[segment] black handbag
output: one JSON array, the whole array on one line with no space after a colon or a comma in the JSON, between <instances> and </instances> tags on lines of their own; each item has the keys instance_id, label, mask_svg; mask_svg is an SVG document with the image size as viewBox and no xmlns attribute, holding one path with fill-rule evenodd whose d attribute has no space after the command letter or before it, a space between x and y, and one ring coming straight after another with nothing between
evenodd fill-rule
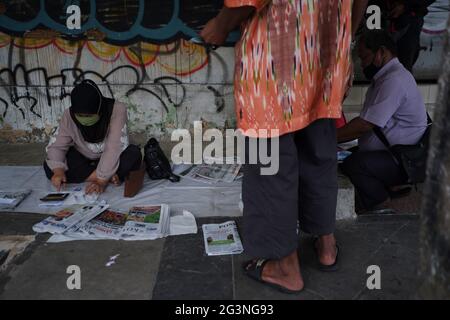
<instances>
[{"instance_id":1,"label":"black handbag","mask_svg":"<svg viewBox=\"0 0 450 320\"><path fill-rule=\"evenodd\" d=\"M374 132L387 148L393 156L395 162L403 168L406 174L408 179L407 183L411 184L415 184L424 182L426 177L426 169L428 154L429 142L432 126L432 121L428 114L428 125L423 135L417 144L413 145L397 145L391 146L386 137L378 126L374 128Z\"/></svg>"},{"instance_id":2,"label":"black handbag","mask_svg":"<svg viewBox=\"0 0 450 320\"><path fill-rule=\"evenodd\" d=\"M173 182L178 182L181 178L173 173L168 159L160 147L158 142L155 138L151 138L146 144L144 148L144 161L146 166L146 170L150 178L154 180L167 179Z\"/></svg>"}]
</instances>

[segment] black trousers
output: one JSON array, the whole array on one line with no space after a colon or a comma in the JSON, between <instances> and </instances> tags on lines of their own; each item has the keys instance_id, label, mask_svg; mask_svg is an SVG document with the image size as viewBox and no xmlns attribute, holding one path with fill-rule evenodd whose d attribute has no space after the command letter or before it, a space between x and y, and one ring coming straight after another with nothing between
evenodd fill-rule
<instances>
[{"instance_id":1,"label":"black trousers","mask_svg":"<svg viewBox=\"0 0 450 320\"><path fill-rule=\"evenodd\" d=\"M245 250L250 256L269 259L280 259L292 253L298 247L297 221L301 230L314 235L322 235L334 233L335 225L337 194L337 153L336 132L334 120L328 119L321 119L313 123L306 128L297 132L284 135L279 138L279 170L275 175L261 175L260 169L265 165L257 164L245 164L242 191L244 207L243 218L243 241ZM248 154L248 138L246 154ZM271 154L273 158L278 154Z\"/></svg>"},{"instance_id":2,"label":"black trousers","mask_svg":"<svg viewBox=\"0 0 450 320\"><path fill-rule=\"evenodd\" d=\"M88 178L97 167L99 160L92 160L87 158L79 152L73 147L71 147L66 154L66 158L68 169L65 173L67 179L67 183L82 183ZM135 145L129 145L121 154L119 167L116 173L121 181L124 181L130 171L138 170L141 166L142 158L141 152L139 147ZM53 174L52 170L47 165L46 161L44 161L44 169L48 179L52 178Z\"/></svg>"},{"instance_id":3,"label":"black trousers","mask_svg":"<svg viewBox=\"0 0 450 320\"><path fill-rule=\"evenodd\" d=\"M392 155L387 151L371 151L365 152L359 151L354 153L345 159L341 167L343 172L348 176L354 185L362 203L365 209L369 209L387 200L389 196L389 192L388 188L393 186L405 184L407 181L407 177L404 171L394 160Z\"/></svg>"},{"instance_id":4,"label":"black trousers","mask_svg":"<svg viewBox=\"0 0 450 320\"><path fill-rule=\"evenodd\" d=\"M410 17L409 22L409 26L407 31L397 42L398 53L398 57L399 61L403 64L406 69L412 72L413 67L417 60L419 56L420 52L420 36L424 22L423 17Z\"/></svg>"}]
</instances>

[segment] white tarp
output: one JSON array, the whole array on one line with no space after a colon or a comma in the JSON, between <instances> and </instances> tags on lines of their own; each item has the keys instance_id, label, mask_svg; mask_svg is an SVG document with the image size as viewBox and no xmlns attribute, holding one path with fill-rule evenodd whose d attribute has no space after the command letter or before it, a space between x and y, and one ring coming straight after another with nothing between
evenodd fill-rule
<instances>
[{"instance_id":1,"label":"white tarp","mask_svg":"<svg viewBox=\"0 0 450 320\"><path fill-rule=\"evenodd\" d=\"M123 192L124 188L123 184L118 187L109 185L105 192L99 196L98 201L104 201L113 208L126 210L133 206L148 203L165 203L169 205L172 214L182 214L184 210L190 211L197 217L224 216L242 216L239 207L239 199L241 191L241 181L235 181L231 183L220 182L215 184L208 184L187 179L182 179L177 183L173 183L167 180L150 180L146 174L143 189L133 198L123 198ZM2 166L0 170L0 190L18 189L28 187L32 189L32 193L14 210L18 212L54 214L62 207L39 207L40 198L51 192L55 191L50 182L46 177L42 167ZM75 185L70 183L65 190L72 191L78 187L83 190L84 184ZM179 166L173 170L179 173L187 167ZM74 197L69 197L64 206L70 205Z\"/></svg>"}]
</instances>

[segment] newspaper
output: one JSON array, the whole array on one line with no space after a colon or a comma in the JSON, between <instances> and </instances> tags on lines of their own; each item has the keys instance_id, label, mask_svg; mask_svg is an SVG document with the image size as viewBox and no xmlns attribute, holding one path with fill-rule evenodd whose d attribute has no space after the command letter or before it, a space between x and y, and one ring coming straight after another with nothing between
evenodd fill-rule
<instances>
[{"instance_id":1,"label":"newspaper","mask_svg":"<svg viewBox=\"0 0 450 320\"><path fill-rule=\"evenodd\" d=\"M59 211L53 216L49 217L33 226L33 231L40 233L44 233L46 232L60 234L64 233L70 229L73 230L77 230L88 221L90 220L108 208L108 205L75 205Z\"/></svg>"},{"instance_id":2,"label":"newspaper","mask_svg":"<svg viewBox=\"0 0 450 320\"><path fill-rule=\"evenodd\" d=\"M204 224L202 227L204 239L205 248L207 255L211 256L222 255L239 254L243 252L243 248L242 244L237 228L235 221L230 221L220 224Z\"/></svg>"},{"instance_id":3,"label":"newspaper","mask_svg":"<svg viewBox=\"0 0 450 320\"><path fill-rule=\"evenodd\" d=\"M193 165L179 175L198 181L207 183L226 182L233 182L238 175L241 168L241 164L211 164Z\"/></svg>"},{"instance_id":4,"label":"newspaper","mask_svg":"<svg viewBox=\"0 0 450 320\"><path fill-rule=\"evenodd\" d=\"M169 209L167 205L163 204L164 205L148 206L137 206L130 209L128 215L126 223L122 230L121 238L127 240L138 240L149 239L149 240L163 237L169 233L170 222Z\"/></svg>"},{"instance_id":5,"label":"newspaper","mask_svg":"<svg viewBox=\"0 0 450 320\"><path fill-rule=\"evenodd\" d=\"M7 191L0 191L0 210L12 210L16 208L31 192L30 188L25 190Z\"/></svg>"},{"instance_id":6,"label":"newspaper","mask_svg":"<svg viewBox=\"0 0 450 320\"><path fill-rule=\"evenodd\" d=\"M349 151L338 151L337 154L337 158L339 162L342 162L353 153Z\"/></svg>"},{"instance_id":7,"label":"newspaper","mask_svg":"<svg viewBox=\"0 0 450 320\"><path fill-rule=\"evenodd\" d=\"M70 235L75 236L92 238L113 239L119 239L121 235L123 226L124 226L127 220L127 213L119 210L107 209L89 221L80 226L77 230L70 230Z\"/></svg>"},{"instance_id":8,"label":"newspaper","mask_svg":"<svg viewBox=\"0 0 450 320\"><path fill-rule=\"evenodd\" d=\"M54 228L56 227L48 228L50 222L45 221L54 217L50 217L39 224L44 224L45 228L35 228L41 232L49 232L58 234L62 234L69 239L74 240L97 240L101 239L130 240L151 240L167 236L170 231L170 224L169 207L164 204L160 205L153 205L134 207L127 211L114 209L106 207L102 210L98 210L86 219L71 226L67 226L64 231L57 232L62 227ZM63 216L68 212L72 215L74 210L67 209L58 215Z\"/></svg>"},{"instance_id":9,"label":"newspaper","mask_svg":"<svg viewBox=\"0 0 450 320\"><path fill-rule=\"evenodd\" d=\"M184 210L182 214L176 214L170 217L170 221L167 221L166 226L161 229L165 230L162 236L171 236L189 234L196 234L198 230L195 218L193 214L185 210ZM63 234L56 234L50 237L47 241L49 243L58 243L70 241L87 240L101 240L101 238L87 236L83 233L75 232L71 232L70 230ZM152 240L154 239L146 238L148 239L142 238L130 237L123 240Z\"/></svg>"}]
</instances>

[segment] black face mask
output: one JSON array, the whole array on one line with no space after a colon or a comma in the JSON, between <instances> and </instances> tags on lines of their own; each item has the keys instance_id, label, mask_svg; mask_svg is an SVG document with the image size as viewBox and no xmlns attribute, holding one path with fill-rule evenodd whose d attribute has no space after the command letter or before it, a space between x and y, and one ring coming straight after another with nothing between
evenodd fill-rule
<instances>
[{"instance_id":1,"label":"black face mask","mask_svg":"<svg viewBox=\"0 0 450 320\"><path fill-rule=\"evenodd\" d=\"M372 63L363 69L363 72L366 78L371 81L377 73L381 70L383 66L378 67L375 65L374 64L372 60Z\"/></svg>"}]
</instances>

